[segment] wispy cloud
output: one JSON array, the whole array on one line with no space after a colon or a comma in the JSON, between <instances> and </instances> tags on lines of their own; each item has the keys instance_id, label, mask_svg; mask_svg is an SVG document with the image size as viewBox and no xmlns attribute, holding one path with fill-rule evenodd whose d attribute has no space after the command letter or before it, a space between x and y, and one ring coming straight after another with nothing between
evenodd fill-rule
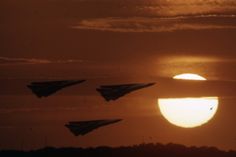
<instances>
[{"instance_id":1,"label":"wispy cloud","mask_svg":"<svg viewBox=\"0 0 236 157\"><path fill-rule=\"evenodd\" d=\"M14 58L4 57L0 57L0 65L11 65L28 64L44 64L61 63L79 63L84 61L82 60L69 59L65 60L51 60L45 59L29 58Z\"/></svg>"},{"instance_id":2,"label":"wispy cloud","mask_svg":"<svg viewBox=\"0 0 236 157\"><path fill-rule=\"evenodd\" d=\"M34 112L35 110L35 112L43 110L40 108L35 108L29 107L27 108L0 108L0 113L3 114L7 114L11 113L9 114L15 113L19 113L24 112L25 113L30 112Z\"/></svg>"},{"instance_id":3,"label":"wispy cloud","mask_svg":"<svg viewBox=\"0 0 236 157\"><path fill-rule=\"evenodd\" d=\"M171 32L181 30L196 30L219 29L236 29L236 23L226 23L224 22L226 19L232 21L236 19L235 15L201 15L196 16L192 16L166 17L159 18L141 17L119 18L112 17L106 18L89 19L80 21L77 25L71 27L74 29L84 29L104 31L121 32Z\"/></svg>"},{"instance_id":4,"label":"wispy cloud","mask_svg":"<svg viewBox=\"0 0 236 157\"><path fill-rule=\"evenodd\" d=\"M145 3L137 6L137 10L139 11L143 11L150 14L154 15L167 16L188 15L195 15L204 14L215 13L220 14L231 13L236 11L236 1L234 0L183 0L159 0L157 1L153 1L149 3Z\"/></svg>"}]
</instances>

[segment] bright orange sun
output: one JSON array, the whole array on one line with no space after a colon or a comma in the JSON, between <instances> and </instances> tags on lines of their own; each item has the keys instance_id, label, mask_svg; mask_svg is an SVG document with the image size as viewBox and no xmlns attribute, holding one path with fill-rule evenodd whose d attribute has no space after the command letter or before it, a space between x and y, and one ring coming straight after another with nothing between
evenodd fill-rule
<instances>
[{"instance_id":1,"label":"bright orange sun","mask_svg":"<svg viewBox=\"0 0 236 157\"><path fill-rule=\"evenodd\" d=\"M218 108L218 106L219 102L218 97L202 97L198 98L178 98L162 99L158 99L158 103L161 114L171 123L177 126L187 128L191 128L203 125L213 118ZM197 74L193 74L185 73L187 74L182 74L174 76L173 78L176 79L197 80L205 80L207 79Z\"/></svg>"}]
</instances>

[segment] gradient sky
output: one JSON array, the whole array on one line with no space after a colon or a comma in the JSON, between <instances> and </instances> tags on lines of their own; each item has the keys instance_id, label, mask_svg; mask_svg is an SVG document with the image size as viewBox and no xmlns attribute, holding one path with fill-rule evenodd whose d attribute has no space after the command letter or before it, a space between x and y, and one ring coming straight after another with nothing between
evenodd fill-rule
<instances>
[{"instance_id":1,"label":"gradient sky","mask_svg":"<svg viewBox=\"0 0 236 157\"><path fill-rule=\"evenodd\" d=\"M224 149L236 149L236 127L235 122L236 100L233 94L229 97L220 97L220 105L216 115L208 124L192 129L185 129L176 127L170 124L161 116L156 103L158 96L158 87L138 91L114 102L107 103L96 93L95 88L102 84L156 81L160 77L171 77L177 74L186 72L199 74L210 80L223 80L232 81L236 80L235 70L236 66L236 0L115 0L0 0L0 16L1 20L0 27L0 86L0 149L33 149L48 145L60 147L65 146L92 146L105 145L114 146L138 144L144 142L177 143L187 145L206 146L214 146ZM65 89L48 98L42 99L37 98L25 87L29 82L38 80L59 79L89 79L86 83ZM104 119L105 118L123 118L124 121L111 126L99 129L83 137L76 138L63 126L67 121L76 120ZM234 92L235 87L229 88Z\"/></svg>"}]
</instances>

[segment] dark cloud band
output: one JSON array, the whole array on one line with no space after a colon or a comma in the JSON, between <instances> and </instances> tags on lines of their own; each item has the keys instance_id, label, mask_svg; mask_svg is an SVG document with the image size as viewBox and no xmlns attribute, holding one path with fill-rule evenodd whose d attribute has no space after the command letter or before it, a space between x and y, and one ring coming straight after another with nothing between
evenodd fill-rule
<instances>
[{"instance_id":1,"label":"dark cloud band","mask_svg":"<svg viewBox=\"0 0 236 157\"><path fill-rule=\"evenodd\" d=\"M72 59L64 60L52 60L44 59L28 58L12 58L4 57L0 57L0 65L10 65L14 64L12 65L27 64L43 64L60 63L79 63L84 61L81 60L76 60Z\"/></svg>"}]
</instances>

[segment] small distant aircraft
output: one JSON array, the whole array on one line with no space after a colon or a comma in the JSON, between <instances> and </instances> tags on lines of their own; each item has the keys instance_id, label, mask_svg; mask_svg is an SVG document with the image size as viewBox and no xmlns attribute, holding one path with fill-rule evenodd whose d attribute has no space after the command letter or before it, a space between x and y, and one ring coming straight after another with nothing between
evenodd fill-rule
<instances>
[{"instance_id":1,"label":"small distant aircraft","mask_svg":"<svg viewBox=\"0 0 236 157\"><path fill-rule=\"evenodd\" d=\"M70 122L64 126L67 127L75 136L79 136L79 135L83 136L92 131L98 128L115 123L122 121L122 119L112 119L108 120L104 119L106 120L98 120L86 121Z\"/></svg>"},{"instance_id":2,"label":"small distant aircraft","mask_svg":"<svg viewBox=\"0 0 236 157\"><path fill-rule=\"evenodd\" d=\"M32 91L36 96L40 98L45 97L47 97L57 92L57 91L67 87L81 83L87 80L62 80L60 81L54 81L38 82L32 82L31 84L27 85L28 88L32 90Z\"/></svg>"},{"instance_id":3,"label":"small distant aircraft","mask_svg":"<svg viewBox=\"0 0 236 157\"><path fill-rule=\"evenodd\" d=\"M96 89L105 99L106 101L115 100L116 100L121 97L136 90L137 90L151 86L155 85L155 83L135 83L133 84L129 84L113 85L103 85Z\"/></svg>"}]
</instances>

